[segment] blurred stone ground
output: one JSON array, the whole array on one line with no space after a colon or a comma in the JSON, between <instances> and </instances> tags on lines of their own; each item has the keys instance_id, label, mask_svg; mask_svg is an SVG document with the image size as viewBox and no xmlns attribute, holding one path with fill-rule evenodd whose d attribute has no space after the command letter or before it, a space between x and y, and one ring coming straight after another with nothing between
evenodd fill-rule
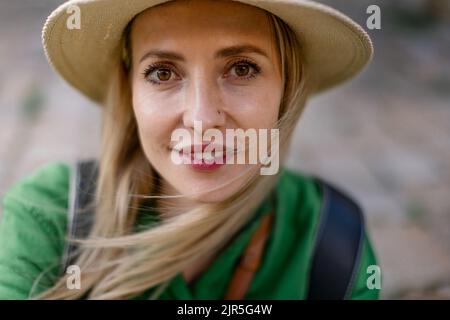
<instances>
[{"instance_id":1,"label":"blurred stone ground","mask_svg":"<svg viewBox=\"0 0 450 320\"><path fill-rule=\"evenodd\" d=\"M375 56L371 65L354 81L320 96L312 98L296 130L288 165L293 168L319 175L347 190L359 200L366 213L368 228L378 256L383 275L382 298L413 299L450 298L450 44L449 1L429 0L444 6L425 15L424 11L426 0L396 1L378 0L330 0L326 1L349 15L365 27L366 9L369 4L378 4L382 10L382 30L370 31L375 47ZM54 160L70 161L77 157L96 156L98 146L100 110L57 77L46 63L40 42L40 32L46 17L61 1L49 0L0 1L0 147L0 197L17 180L47 161Z\"/></svg>"}]
</instances>

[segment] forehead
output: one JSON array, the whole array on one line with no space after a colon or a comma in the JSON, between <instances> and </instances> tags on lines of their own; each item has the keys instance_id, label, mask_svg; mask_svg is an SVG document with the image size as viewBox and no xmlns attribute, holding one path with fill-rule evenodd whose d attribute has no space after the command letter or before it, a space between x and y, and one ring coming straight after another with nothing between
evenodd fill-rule
<instances>
[{"instance_id":1,"label":"forehead","mask_svg":"<svg viewBox=\"0 0 450 320\"><path fill-rule=\"evenodd\" d=\"M268 16L264 10L234 1L218 0L176 0L149 9L141 13L134 22L131 34L133 45L140 45L150 42L155 45L166 43L181 42L183 43L197 41L201 42L207 39L215 39L224 42L236 42L236 40L248 41L265 46L271 45L272 34Z\"/></svg>"}]
</instances>

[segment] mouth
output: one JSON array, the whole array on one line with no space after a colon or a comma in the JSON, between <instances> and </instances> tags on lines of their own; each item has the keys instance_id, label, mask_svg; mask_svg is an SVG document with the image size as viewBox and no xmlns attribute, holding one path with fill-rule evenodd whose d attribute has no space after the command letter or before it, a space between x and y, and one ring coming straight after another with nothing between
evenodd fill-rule
<instances>
[{"instance_id":1,"label":"mouth","mask_svg":"<svg viewBox=\"0 0 450 320\"><path fill-rule=\"evenodd\" d=\"M189 164L192 169L200 171L211 171L216 170L226 164L227 158L235 154L238 151L235 149L229 148L223 145L203 144L199 145L187 145L183 147L179 146L172 148L172 152L178 152L179 156L182 157L184 164Z\"/></svg>"}]
</instances>

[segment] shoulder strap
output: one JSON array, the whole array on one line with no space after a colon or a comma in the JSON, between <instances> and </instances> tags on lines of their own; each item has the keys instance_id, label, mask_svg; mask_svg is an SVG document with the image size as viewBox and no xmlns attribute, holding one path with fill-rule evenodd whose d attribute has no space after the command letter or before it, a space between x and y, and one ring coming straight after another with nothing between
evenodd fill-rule
<instances>
[{"instance_id":1,"label":"shoulder strap","mask_svg":"<svg viewBox=\"0 0 450 320\"><path fill-rule=\"evenodd\" d=\"M350 298L351 291L358 269L360 256L365 232L364 227L363 213L359 205L346 194L327 182L317 177L315 178L322 190L322 205L319 220L310 276L308 299L313 300L331 300L346 299Z\"/></svg>"},{"instance_id":2,"label":"shoulder strap","mask_svg":"<svg viewBox=\"0 0 450 320\"><path fill-rule=\"evenodd\" d=\"M240 300L244 298L251 284L252 280L262 261L263 251L271 229L274 217L274 212L269 212L264 215L258 227L247 246L240 259L239 263L235 269L231 280L223 300Z\"/></svg>"},{"instance_id":3,"label":"shoulder strap","mask_svg":"<svg viewBox=\"0 0 450 320\"><path fill-rule=\"evenodd\" d=\"M93 220L93 203L98 172L97 160L83 160L76 162L71 173L68 218L68 224L67 233L69 238L81 239L87 237L90 231ZM62 265L62 270L64 273L71 264L76 260L78 246L73 243L69 243L65 249Z\"/></svg>"}]
</instances>

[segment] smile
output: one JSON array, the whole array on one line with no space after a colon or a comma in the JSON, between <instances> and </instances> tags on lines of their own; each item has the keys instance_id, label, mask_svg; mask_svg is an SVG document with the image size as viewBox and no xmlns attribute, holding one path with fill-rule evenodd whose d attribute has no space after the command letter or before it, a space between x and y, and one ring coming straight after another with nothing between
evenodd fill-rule
<instances>
[{"instance_id":1,"label":"smile","mask_svg":"<svg viewBox=\"0 0 450 320\"><path fill-rule=\"evenodd\" d=\"M279 151L279 129L262 129L249 128L246 130L238 128L234 129L227 128L224 133L218 130L207 129L203 134L202 121L194 121L194 128L193 133L189 130L185 128L178 128L173 131L171 137L171 160L175 165L188 164L195 168L203 169L207 170L216 169L224 164L262 164L260 171L261 175L273 175L278 172L279 164L278 149Z\"/></svg>"},{"instance_id":2,"label":"smile","mask_svg":"<svg viewBox=\"0 0 450 320\"><path fill-rule=\"evenodd\" d=\"M222 145L203 144L201 145L193 145L181 147L173 148L172 151L176 153L183 159L181 164L187 164L191 166L193 170L206 171L212 171L217 169L223 166L227 161L227 157L233 156L237 151Z\"/></svg>"}]
</instances>

